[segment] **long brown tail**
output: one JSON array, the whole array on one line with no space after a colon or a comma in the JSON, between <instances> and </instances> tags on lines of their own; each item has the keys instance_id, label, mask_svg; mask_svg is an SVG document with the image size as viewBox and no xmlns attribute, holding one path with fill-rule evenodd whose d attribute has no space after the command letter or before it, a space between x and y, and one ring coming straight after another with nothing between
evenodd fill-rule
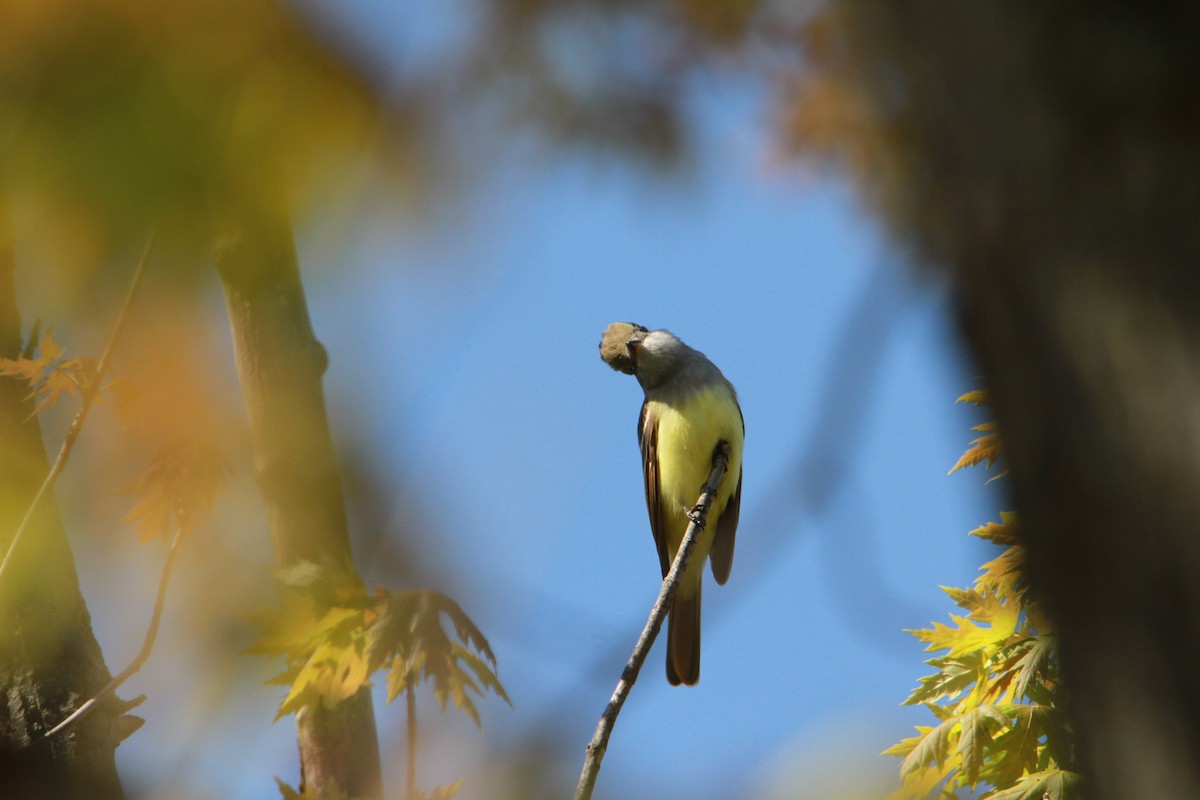
<instances>
[{"instance_id":1,"label":"long brown tail","mask_svg":"<svg viewBox=\"0 0 1200 800\"><path fill-rule=\"evenodd\" d=\"M668 647L666 663L667 678L672 685L693 685L698 682L700 670L701 619L701 592L698 584L695 594L686 598L676 594L668 620Z\"/></svg>"}]
</instances>

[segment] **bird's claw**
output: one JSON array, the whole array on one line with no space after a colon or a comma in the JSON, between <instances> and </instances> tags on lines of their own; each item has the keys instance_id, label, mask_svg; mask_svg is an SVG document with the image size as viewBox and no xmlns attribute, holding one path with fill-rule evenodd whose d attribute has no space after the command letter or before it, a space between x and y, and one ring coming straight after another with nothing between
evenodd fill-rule
<instances>
[{"instance_id":1,"label":"bird's claw","mask_svg":"<svg viewBox=\"0 0 1200 800\"><path fill-rule=\"evenodd\" d=\"M707 504L697 504L690 508L686 513L687 518L693 523L703 528L705 519L707 512Z\"/></svg>"}]
</instances>

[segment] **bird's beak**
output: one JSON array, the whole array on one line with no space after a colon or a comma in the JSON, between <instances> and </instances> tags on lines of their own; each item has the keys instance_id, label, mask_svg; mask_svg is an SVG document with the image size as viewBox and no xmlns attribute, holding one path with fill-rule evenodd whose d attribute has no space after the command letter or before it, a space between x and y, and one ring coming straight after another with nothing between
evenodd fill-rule
<instances>
[{"instance_id":1,"label":"bird's beak","mask_svg":"<svg viewBox=\"0 0 1200 800\"><path fill-rule=\"evenodd\" d=\"M636 332L626 343L626 349L635 368L637 363L638 356L645 336L643 332Z\"/></svg>"}]
</instances>

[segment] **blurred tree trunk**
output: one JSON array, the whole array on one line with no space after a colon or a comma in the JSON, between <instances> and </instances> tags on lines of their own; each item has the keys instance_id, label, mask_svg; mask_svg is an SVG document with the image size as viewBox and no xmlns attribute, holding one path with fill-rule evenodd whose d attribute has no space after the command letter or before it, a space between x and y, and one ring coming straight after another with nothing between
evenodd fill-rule
<instances>
[{"instance_id":1,"label":"blurred tree trunk","mask_svg":"<svg viewBox=\"0 0 1200 800\"><path fill-rule=\"evenodd\" d=\"M962 325L985 371L1010 461L1016 503L1028 533L1029 581L1055 619L1090 798L1200 798L1200 420L1200 3L1126 4L997 0L957 4L842 0L862 57L858 73L889 130L896 160L881 198L894 225L932 261L956 275Z\"/></svg>"},{"instance_id":2,"label":"blurred tree trunk","mask_svg":"<svg viewBox=\"0 0 1200 800\"><path fill-rule=\"evenodd\" d=\"M287 222L261 220L239 232L218 254L217 264L225 290L239 372L254 445L255 475L267 507L277 558L281 566L306 561L334 568L353 584L361 584L351 557L341 478L329 428L321 382L327 363L326 353L312 332L291 231ZM325 792L336 787L353 798L376 798L381 796L381 766L370 690L364 688L354 697L331 709L306 709L297 715L302 791Z\"/></svg>"},{"instance_id":3,"label":"blurred tree trunk","mask_svg":"<svg viewBox=\"0 0 1200 800\"><path fill-rule=\"evenodd\" d=\"M114 764L114 751L122 737L121 704L117 701L102 703L95 712L48 742L42 736L108 683L111 678L91 629L65 532L53 498L46 496L21 541L0 591L0 714L0 796L36 800L110 800L124 797ZM0 554L5 550L49 469L40 429L26 382L0 377L0 545ZM15 295L13 245L7 207L0 196L0 357L15 358L21 353L21 324Z\"/></svg>"}]
</instances>

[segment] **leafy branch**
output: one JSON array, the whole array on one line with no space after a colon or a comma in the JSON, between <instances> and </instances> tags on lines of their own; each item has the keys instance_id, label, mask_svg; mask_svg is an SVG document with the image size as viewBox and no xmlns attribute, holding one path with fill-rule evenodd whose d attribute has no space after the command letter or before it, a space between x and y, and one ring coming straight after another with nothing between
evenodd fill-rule
<instances>
[{"instance_id":1,"label":"leafy branch","mask_svg":"<svg viewBox=\"0 0 1200 800\"><path fill-rule=\"evenodd\" d=\"M966 615L950 614L952 624L933 623L931 628L909 632L927 644L927 651L943 653L925 662L938 671L922 680L904 704L925 706L936 718L937 725L917 727L918 733L883 752L901 758L901 786L889 800L917 800L931 796L956 797L955 789L991 786L981 797L990 800L1075 800L1082 797L1082 778L1072 770L1075 739L1062 711L1066 695L1060 678L1054 629L1023 584L1024 536L1017 514L1004 512L999 523L990 522L970 533L1006 549L983 567L972 589L942 588ZM973 442L951 471L980 464L990 467L1004 455L994 421L973 428L986 434ZM961 396L958 401L987 406L987 392L977 391Z\"/></svg>"},{"instance_id":2,"label":"leafy branch","mask_svg":"<svg viewBox=\"0 0 1200 800\"><path fill-rule=\"evenodd\" d=\"M681 577L701 532L704 528L708 511L727 468L730 453L728 443L722 440L714 451L712 468L706 481L703 485L689 525L669 572L665 577L648 619L623 670L615 690L600 719L592 739L586 747L586 757L574 798L578 800L587 800L591 798L608 742L617 717L633 686L671 605Z\"/></svg>"},{"instance_id":3,"label":"leafy branch","mask_svg":"<svg viewBox=\"0 0 1200 800\"><path fill-rule=\"evenodd\" d=\"M417 735L415 693L420 684L429 681L444 713L448 702L482 725L474 697L490 692L512 704L495 671L496 658L482 632L451 597L429 590L364 592L358 583L346 580L340 570L304 561L276 571L276 586L283 605L261 616L265 635L250 652L287 658L287 668L268 682L290 686L275 719L315 706L331 707L357 694L376 672L387 672L387 703L404 694L408 715L408 799L423 797L416 789L415 756ZM429 797L450 798L459 784L436 788ZM450 621L450 631L443 627L443 620Z\"/></svg>"},{"instance_id":4,"label":"leafy branch","mask_svg":"<svg viewBox=\"0 0 1200 800\"><path fill-rule=\"evenodd\" d=\"M133 660L103 688L47 733L46 739L54 736L85 717L142 668L153 650L165 604L166 594L173 568L182 543L198 524L202 513L208 513L221 484L225 468L224 459L216 449L192 441L161 449L147 469L127 489L140 498L124 520L135 523L143 543L154 537L164 537L172 531L165 561L160 575L151 619L141 648ZM139 704L146 698L142 696L124 706L127 710Z\"/></svg>"},{"instance_id":5,"label":"leafy branch","mask_svg":"<svg viewBox=\"0 0 1200 800\"><path fill-rule=\"evenodd\" d=\"M64 468L93 403L97 396L111 357L128 317L148 264L154 241L153 233L146 244L136 269L127 294L101 358L93 369L84 368L83 362L73 365L58 363L63 351L53 341L49 329L43 342L45 349L40 355L45 368L38 371L33 381L35 393L45 394L34 413L57 400L60 394L74 386L81 396L81 404L70 426L54 463L33 498L14 534L0 564L0 584L2 584L11 566L13 556L36 511ZM18 375L30 368L25 357L11 360L0 360L7 374ZM80 380L86 374L87 380Z\"/></svg>"}]
</instances>

